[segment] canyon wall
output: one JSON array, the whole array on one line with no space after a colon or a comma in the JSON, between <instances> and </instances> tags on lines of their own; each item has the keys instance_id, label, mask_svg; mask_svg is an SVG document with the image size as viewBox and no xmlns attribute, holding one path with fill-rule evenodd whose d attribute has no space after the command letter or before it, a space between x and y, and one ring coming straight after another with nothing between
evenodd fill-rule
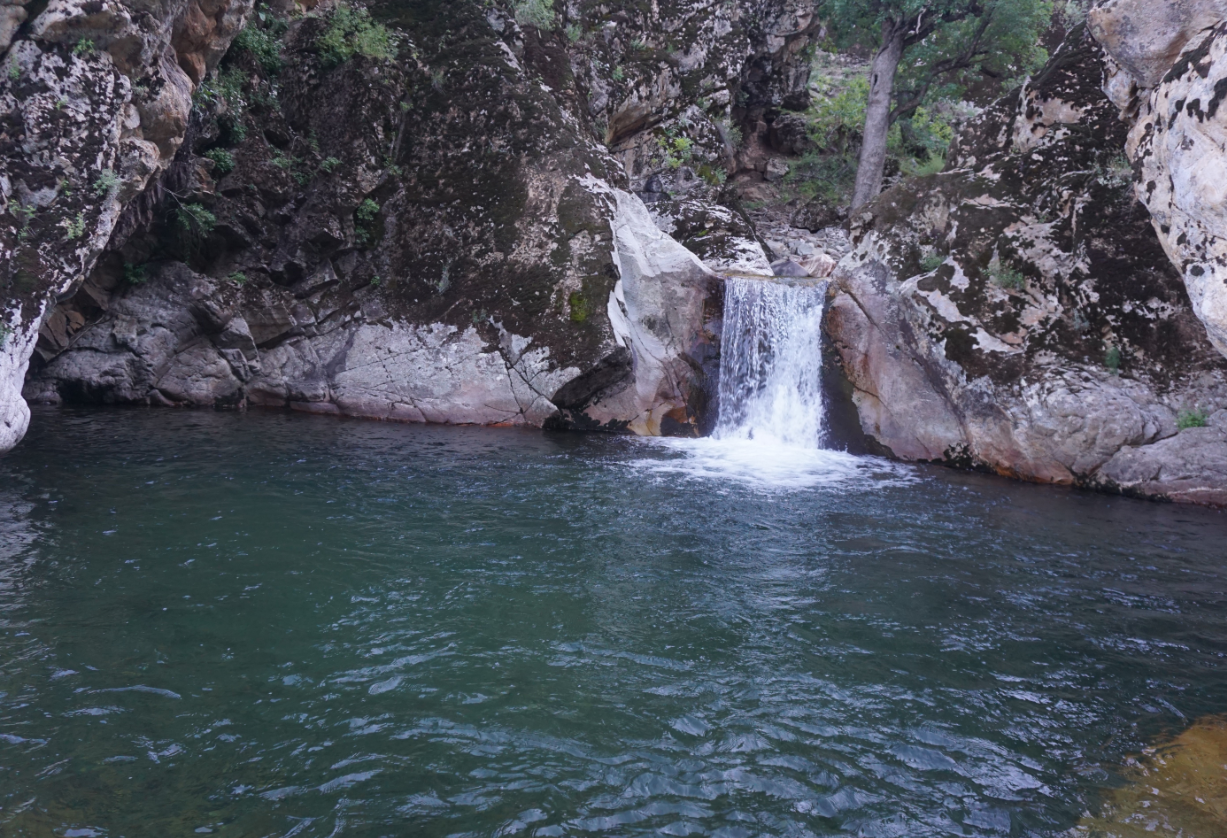
<instances>
[{"instance_id":1,"label":"canyon wall","mask_svg":"<svg viewBox=\"0 0 1227 838\"><path fill-rule=\"evenodd\" d=\"M160 156L135 178L98 156L56 160L73 184L25 227L19 217L36 204L34 178L18 170L27 148L13 146L8 236L18 252L9 271L3 405L14 417L3 444L10 447L24 430L25 405L16 395L28 358L35 357L24 395L38 401L232 406L252 404L398 420L594 428L649 434L695 434L711 423L722 292L713 268L770 269L745 217L721 203L720 182L731 151L728 126L756 110L807 97L808 63L799 53L819 27L812 2L769 0L718 5L678 2L620 9L597 3L559 4L549 22L526 19L518 5L436 1L371 6L390 31L390 44L364 49L373 21L352 10L262 9L219 68L217 61L243 20L192 36L208 52L200 62L180 56L173 62L177 123L162 127ZM32 80L7 90L11 135L44 140L56 130L28 116L53 109L58 89ZM649 173L664 169L665 142L679 124L701 140L688 150L685 195L652 192ZM85 90L79 122L116 125L116 148L133 119L132 94L123 84L120 96ZM697 256L658 226L657 217L684 208L695 233ZM44 47L40 18L12 44L10 61ZM57 273L21 254L64 258L66 241L82 245ZM65 43L58 60L111 62ZM195 14L168 8L168 21ZM662 205L650 214L640 196Z\"/></svg>"}]
</instances>

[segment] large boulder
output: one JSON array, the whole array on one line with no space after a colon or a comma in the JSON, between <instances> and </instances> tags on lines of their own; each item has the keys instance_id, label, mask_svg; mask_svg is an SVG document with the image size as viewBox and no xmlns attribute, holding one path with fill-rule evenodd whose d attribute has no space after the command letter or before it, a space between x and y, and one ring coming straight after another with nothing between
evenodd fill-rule
<instances>
[{"instance_id":1,"label":"large boulder","mask_svg":"<svg viewBox=\"0 0 1227 838\"><path fill-rule=\"evenodd\" d=\"M1209 342L1181 281L1132 191L1133 171L1123 154L1126 129L1103 91L1106 57L1082 27L1074 32L1041 73L972 122L958 137L948 172L896 185L850 223L855 247L838 265L828 328L848 371L864 430L900 457L975 467L1035 481L1093 486L1193 502L1222 503L1227 435L1219 411L1227 406L1227 364Z\"/></svg>"}]
</instances>

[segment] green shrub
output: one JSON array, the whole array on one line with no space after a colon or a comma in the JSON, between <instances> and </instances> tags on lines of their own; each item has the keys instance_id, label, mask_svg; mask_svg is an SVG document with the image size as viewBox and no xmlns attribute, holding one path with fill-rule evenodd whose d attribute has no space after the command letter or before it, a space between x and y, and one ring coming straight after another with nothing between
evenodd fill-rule
<instances>
[{"instance_id":1,"label":"green shrub","mask_svg":"<svg viewBox=\"0 0 1227 838\"><path fill-rule=\"evenodd\" d=\"M188 203L179 205L174 214L176 223L182 235L185 245L193 246L200 243L211 234L217 223L216 215L199 203Z\"/></svg>"},{"instance_id":2,"label":"green shrub","mask_svg":"<svg viewBox=\"0 0 1227 838\"><path fill-rule=\"evenodd\" d=\"M14 57L8 69L8 77L11 81L15 81L21 77L21 68L16 59L16 57Z\"/></svg>"},{"instance_id":3,"label":"green shrub","mask_svg":"<svg viewBox=\"0 0 1227 838\"><path fill-rule=\"evenodd\" d=\"M94 182L93 187L95 194L99 197L105 197L112 194L117 191L120 183L120 178L113 170L107 169L102 172Z\"/></svg>"},{"instance_id":4,"label":"green shrub","mask_svg":"<svg viewBox=\"0 0 1227 838\"><path fill-rule=\"evenodd\" d=\"M5 349L10 338L13 332L11 328L6 324L0 322L0 350Z\"/></svg>"},{"instance_id":5,"label":"green shrub","mask_svg":"<svg viewBox=\"0 0 1227 838\"><path fill-rule=\"evenodd\" d=\"M516 0L514 11L516 22L522 26L531 26L544 30L553 29L555 20L554 9L554 0Z\"/></svg>"},{"instance_id":6,"label":"green shrub","mask_svg":"<svg viewBox=\"0 0 1227 838\"><path fill-rule=\"evenodd\" d=\"M148 279L145 266L127 263L125 263L123 269L124 275L124 279L128 284L137 285L145 283Z\"/></svg>"},{"instance_id":7,"label":"green shrub","mask_svg":"<svg viewBox=\"0 0 1227 838\"><path fill-rule=\"evenodd\" d=\"M94 41L90 39L80 39L74 47L73 52L74 56L85 56L92 55L96 50Z\"/></svg>"},{"instance_id":8,"label":"green shrub","mask_svg":"<svg viewBox=\"0 0 1227 838\"><path fill-rule=\"evenodd\" d=\"M989 275L992 281L1001 288L1011 290L1020 290L1026 286L1025 276L1020 272L998 260L994 259L989 265Z\"/></svg>"},{"instance_id":9,"label":"green shrub","mask_svg":"<svg viewBox=\"0 0 1227 838\"><path fill-rule=\"evenodd\" d=\"M869 91L869 81L867 77L857 76L843 89L833 95L820 96L818 101L809 113L809 136L818 148L826 150L843 150L849 147L851 141L858 140L863 128Z\"/></svg>"},{"instance_id":10,"label":"green shrub","mask_svg":"<svg viewBox=\"0 0 1227 838\"><path fill-rule=\"evenodd\" d=\"M235 48L248 52L254 57L267 74L276 75L282 68L280 32L261 28L252 21L234 39L233 44ZM276 27L283 31L283 27Z\"/></svg>"},{"instance_id":11,"label":"green shrub","mask_svg":"<svg viewBox=\"0 0 1227 838\"><path fill-rule=\"evenodd\" d=\"M658 138L658 144L665 154L664 163L668 168L676 170L693 159L693 140L680 136L673 136L667 131L666 135Z\"/></svg>"},{"instance_id":12,"label":"green shrub","mask_svg":"<svg viewBox=\"0 0 1227 838\"><path fill-rule=\"evenodd\" d=\"M1114 373L1118 372L1120 368L1122 359L1122 355L1119 347L1114 346L1110 346L1105 350L1104 364L1108 369Z\"/></svg>"},{"instance_id":13,"label":"green shrub","mask_svg":"<svg viewBox=\"0 0 1227 838\"><path fill-rule=\"evenodd\" d=\"M247 276L242 271L237 271L232 273L228 276L228 280L240 286L245 285L247 281Z\"/></svg>"},{"instance_id":14,"label":"green shrub","mask_svg":"<svg viewBox=\"0 0 1227 838\"><path fill-rule=\"evenodd\" d=\"M221 148L215 148L205 153L204 157L214 163L214 171L218 176L223 176L234 170L236 163L233 154L226 150Z\"/></svg>"},{"instance_id":15,"label":"green shrub","mask_svg":"<svg viewBox=\"0 0 1227 838\"><path fill-rule=\"evenodd\" d=\"M338 158L330 156L321 162L320 167L324 172L329 173L333 172L336 168L340 166L341 162Z\"/></svg>"},{"instance_id":16,"label":"green shrub","mask_svg":"<svg viewBox=\"0 0 1227 838\"><path fill-rule=\"evenodd\" d=\"M83 213L78 212L74 219L70 221L67 220L62 223L66 231L66 239L70 241L78 239L84 234L86 225Z\"/></svg>"},{"instance_id":17,"label":"green shrub","mask_svg":"<svg viewBox=\"0 0 1227 838\"><path fill-rule=\"evenodd\" d=\"M29 228L37 210L34 205L21 205L12 200L9 205L9 209L12 214L20 223L20 228L18 234L18 239L23 240L28 236Z\"/></svg>"},{"instance_id":18,"label":"green shrub","mask_svg":"<svg viewBox=\"0 0 1227 838\"><path fill-rule=\"evenodd\" d=\"M944 263L945 259L942 255L935 253L922 255L919 261L920 266L924 272L928 273L936 270Z\"/></svg>"},{"instance_id":19,"label":"green shrub","mask_svg":"<svg viewBox=\"0 0 1227 838\"><path fill-rule=\"evenodd\" d=\"M1190 428L1195 428L1206 427L1208 423L1208 415L1203 411L1192 409L1186 409L1179 412L1177 423L1179 429L1182 430Z\"/></svg>"},{"instance_id":20,"label":"green shrub","mask_svg":"<svg viewBox=\"0 0 1227 838\"><path fill-rule=\"evenodd\" d=\"M571 44L577 43L583 38L584 34L582 27L575 23L567 24L566 31L566 36Z\"/></svg>"},{"instance_id":21,"label":"green shrub","mask_svg":"<svg viewBox=\"0 0 1227 838\"><path fill-rule=\"evenodd\" d=\"M339 66L357 55L382 60L389 60L395 55L392 35L386 27L372 20L366 9L356 9L343 5L335 8L330 16L327 28L316 44L323 63L328 67Z\"/></svg>"},{"instance_id":22,"label":"green shrub","mask_svg":"<svg viewBox=\"0 0 1227 838\"><path fill-rule=\"evenodd\" d=\"M355 219L356 237L359 245L363 247L369 246L374 240L380 207L374 200L369 198L363 200L355 210Z\"/></svg>"},{"instance_id":23,"label":"green shrub","mask_svg":"<svg viewBox=\"0 0 1227 838\"><path fill-rule=\"evenodd\" d=\"M906 175L912 177L923 177L937 174L944 170L946 163L944 157L932 154L922 160L918 160L911 158L905 158L900 161L901 171Z\"/></svg>"}]
</instances>

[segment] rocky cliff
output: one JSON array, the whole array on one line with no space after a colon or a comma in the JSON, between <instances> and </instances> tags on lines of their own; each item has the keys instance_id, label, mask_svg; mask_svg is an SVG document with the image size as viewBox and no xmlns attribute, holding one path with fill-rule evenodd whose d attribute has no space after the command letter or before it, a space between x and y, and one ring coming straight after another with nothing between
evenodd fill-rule
<instances>
[{"instance_id":1,"label":"rocky cliff","mask_svg":"<svg viewBox=\"0 0 1227 838\"><path fill-rule=\"evenodd\" d=\"M213 68L243 24L252 5L244 0L169 0L163 3L122 4L111 0L52 0L31 20L24 5L5 2L0 19L0 248L0 450L7 450L23 436L30 415L19 393L39 327L59 296L69 293L89 273L110 237L123 207L166 170L180 147L191 109L193 88Z\"/></svg>"},{"instance_id":2,"label":"rocky cliff","mask_svg":"<svg viewBox=\"0 0 1227 838\"><path fill-rule=\"evenodd\" d=\"M849 373L864 430L900 457L978 467L1030 480L1085 485L1194 502L1227 503L1227 363L1209 338L1177 268L1171 263L1143 205L1134 198L1134 168L1124 154L1127 128L1103 91L1109 59L1089 31L1077 29L1040 74L963 129L945 173L900 183L850 223L855 249L839 264L830 331Z\"/></svg>"},{"instance_id":3,"label":"rocky cliff","mask_svg":"<svg viewBox=\"0 0 1227 838\"><path fill-rule=\"evenodd\" d=\"M263 8L218 68L213 69L238 23L211 39L208 60L183 82L177 130L145 179L107 189L108 223L90 234L91 246L54 282L27 283L26 297L11 297L8 386L15 387L30 351L38 350L25 395L43 401L217 405L257 404L410 421L525 424L695 434L709 421L721 293L711 267L770 268L743 215L722 204L721 185L731 153L730 125L806 93L808 64L799 53L819 27L812 2L769 0L732 4L658 3L649 8L573 2L546 20L534 20L522 4L438 1L372 7L384 24L344 6L287 14ZM13 179L10 225L15 247L58 253L76 215L48 217L27 229L19 224L30 179ZM78 200L96 205L97 164L80 161ZM693 184L665 193L650 176L662 171ZM14 86L12 112L19 115L35 94ZM696 242L707 265L659 227ZM123 111L119 103L90 101L95 113ZM34 30L11 53L38 48ZM685 213L691 227L656 223ZM48 129L32 123L21 130L40 138ZM25 407L10 394L5 403L22 416Z\"/></svg>"}]
</instances>

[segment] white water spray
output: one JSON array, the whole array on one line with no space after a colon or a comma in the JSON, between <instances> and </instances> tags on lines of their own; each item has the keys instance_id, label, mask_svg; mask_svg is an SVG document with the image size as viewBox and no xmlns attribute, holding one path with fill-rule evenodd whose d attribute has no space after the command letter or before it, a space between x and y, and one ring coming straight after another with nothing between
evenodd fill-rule
<instances>
[{"instance_id":1,"label":"white water spray","mask_svg":"<svg viewBox=\"0 0 1227 838\"><path fill-rule=\"evenodd\" d=\"M822 395L822 323L825 306L826 285L790 285L766 280L727 278L719 387L720 417L714 435L701 439L658 439L651 442L678 456L646 458L633 464L655 473L716 481L719 486L736 483L773 492L827 487L845 492L858 487L875 490L889 484L912 479L907 469L881 460L823 448L826 413Z\"/></svg>"},{"instance_id":2,"label":"white water spray","mask_svg":"<svg viewBox=\"0 0 1227 838\"><path fill-rule=\"evenodd\" d=\"M714 437L724 440L752 440L803 449L821 448L826 414L822 396L822 328L826 286L788 285L770 281L728 278L726 289L719 389L720 417Z\"/></svg>"}]
</instances>

